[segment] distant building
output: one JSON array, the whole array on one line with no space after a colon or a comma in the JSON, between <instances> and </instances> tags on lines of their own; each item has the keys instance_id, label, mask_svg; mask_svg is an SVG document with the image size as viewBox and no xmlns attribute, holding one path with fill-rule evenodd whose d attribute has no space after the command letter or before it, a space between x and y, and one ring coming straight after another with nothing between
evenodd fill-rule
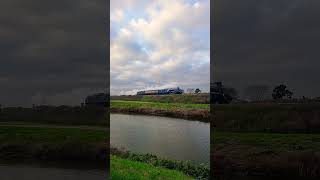
<instances>
[{"instance_id":1,"label":"distant building","mask_svg":"<svg viewBox=\"0 0 320 180\"><path fill-rule=\"evenodd\" d=\"M104 93L96 93L98 94L94 94L86 97L85 101L85 105L88 106L101 106L106 107L108 105L109 101L108 95Z\"/></svg>"}]
</instances>

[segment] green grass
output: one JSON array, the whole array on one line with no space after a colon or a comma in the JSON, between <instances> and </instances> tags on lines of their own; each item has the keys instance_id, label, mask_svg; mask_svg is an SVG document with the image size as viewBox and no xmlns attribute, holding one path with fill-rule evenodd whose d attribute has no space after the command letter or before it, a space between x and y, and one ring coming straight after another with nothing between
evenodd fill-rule
<instances>
[{"instance_id":1,"label":"green grass","mask_svg":"<svg viewBox=\"0 0 320 180\"><path fill-rule=\"evenodd\" d=\"M152 102L132 101L126 101L116 100L112 100L111 103L111 108L128 109L143 108L167 110L181 110L200 109L209 110L209 104L190 104L174 103L170 103Z\"/></svg>"},{"instance_id":2,"label":"green grass","mask_svg":"<svg viewBox=\"0 0 320 180\"><path fill-rule=\"evenodd\" d=\"M49 124L72 125L83 125L104 126L108 126L109 121L107 119L107 109L103 107L81 107L59 106L41 106L33 108L11 107L7 107L0 109L0 122L21 122L32 123Z\"/></svg>"},{"instance_id":3,"label":"green grass","mask_svg":"<svg viewBox=\"0 0 320 180\"><path fill-rule=\"evenodd\" d=\"M210 98L208 93L203 93L199 94L182 94L162 95L151 95L139 96L135 95L131 96L111 96L111 100L119 100L134 101L153 102L171 103L175 103L194 104L208 104L210 103L209 98Z\"/></svg>"},{"instance_id":4,"label":"green grass","mask_svg":"<svg viewBox=\"0 0 320 180\"><path fill-rule=\"evenodd\" d=\"M10 142L33 143L61 143L68 142L91 143L97 143L106 141L108 137L107 131L99 130L86 129L68 128L60 128L38 127L29 127L11 126L7 126L3 125L5 126L0 126L0 143Z\"/></svg>"},{"instance_id":5,"label":"green grass","mask_svg":"<svg viewBox=\"0 0 320 180\"><path fill-rule=\"evenodd\" d=\"M290 133L292 134L268 133L243 133L221 132L214 132L212 138L212 143L214 147L230 146L243 145L250 146L267 149L277 152L287 151L306 150L320 151L320 134L296 134Z\"/></svg>"},{"instance_id":6,"label":"green grass","mask_svg":"<svg viewBox=\"0 0 320 180\"><path fill-rule=\"evenodd\" d=\"M110 149L110 154L125 159L137 162L145 163L157 167L164 168L181 172L189 176L194 177L200 180L208 179L210 171L210 168L208 163L196 164L191 161L183 161L173 160L157 157L156 155L148 154L133 153L128 151L122 150L112 147Z\"/></svg>"},{"instance_id":7,"label":"green grass","mask_svg":"<svg viewBox=\"0 0 320 180\"><path fill-rule=\"evenodd\" d=\"M214 115L213 125L215 126L211 131L211 142L213 167L218 174L222 176L234 174L240 174L264 176L271 176L314 177L320 177L320 153L320 104L290 104L262 103L260 104L244 104L212 105L210 108Z\"/></svg>"},{"instance_id":8,"label":"green grass","mask_svg":"<svg viewBox=\"0 0 320 180\"><path fill-rule=\"evenodd\" d=\"M294 133L298 132L307 133L320 133L320 123L319 119L320 115L320 104L231 104L229 105L212 105L211 110L214 114L214 122L216 129L226 131L261 132L274 132L285 133L289 132Z\"/></svg>"},{"instance_id":9,"label":"green grass","mask_svg":"<svg viewBox=\"0 0 320 180\"><path fill-rule=\"evenodd\" d=\"M0 125L0 160L21 160L25 159L40 160L48 161L47 160L59 161L74 160L81 162L98 164L102 166L107 166L105 164L107 156L108 141L109 135L107 130L89 129L83 129L60 127L56 127L52 128L48 127L44 127L14 126L15 125L10 126Z\"/></svg>"},{"instance_id":10,"label":"green grass","mask_svg":"<svg viewBox=\"0 0 320 180\"><path fill-rule=\"evenodd\" d=\"M111 156L111 169L110 167L111 175L111 179L116 180L147 180L151 179L158 180L170 180L172 179L183 180L194 179L192 178L187 176L180 172L173 170L164 169L164 168L155 167L151 165L143 163L120 158L115 156Z\"/></svg>"},{"instance_id":11,"label":"green grass","mask_svg":"<svg viewBox=\"0 0 320 180\"><path fill-rule=\"evenodd\" d=\"M212 158L213 166L216 172L222 172L222 175L239 174L255 174L261 176L281 176L304 177L320 177L319 165L320 159L320 134L284 133L259 133L241 132L237 133L233 132L213 132L211 142L211 147L213 150Z\"/></svg>"}]
</instances>

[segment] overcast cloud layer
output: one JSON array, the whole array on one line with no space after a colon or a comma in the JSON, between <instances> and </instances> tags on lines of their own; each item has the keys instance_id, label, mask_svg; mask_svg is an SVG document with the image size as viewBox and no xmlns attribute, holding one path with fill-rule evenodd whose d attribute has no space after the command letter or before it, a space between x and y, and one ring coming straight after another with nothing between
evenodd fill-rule
<instances>
[{"instance_id":1,"label":"overcast cloud layer","mask_svg":"<svg viewBox=\"0 0 320 180\"><path fill-rule=\"evenodd\" d=\"M205 91L209 91L210 73L210 1L208 0L111 0L111 22L110 67L111 83L110 90L112 95L127 94L135 94L138 90L164 88L176 87L187 88L199 88Z\"/></svg>"},{"instance_id":2,"label":"overcast cloud layer","mask_svg":"<svg viewBox=\"0 0 320 180\"><path fill-rule=\"evenodd\" d=\"M260 84L268 85L271 88L278 84L283 83L293 90L296 96L320 96L320 78L319 74L320 62L319 46L320 38L320 0L261 0L257 1L251 0L218 0L214 1L213 20L213 31L211 32L214 40L212 46L214 53L213 66L211 70L212 81L222 81L227 85L235 87L240 91L247 86L251 85Z\"/></svg>"},{"instance_id":3,"label":"overcast cloud layer","mask_svg":"<svg viewBox=\"0 0 320 180\"><path fill-rule=\"evenodd\" d=\"M0 5L0 86L0 104L7 106L30 106L33 104L50 104L59 105L64 104L79 105L87 95L96 92L105 92L109 82L107 82L109 71L106 50L108 46L107 37L107 33L106 18L109 12L105 1L93 0L68 0L60 1L38 0L25 1L23 0L1 0Z\"/></svg>"}]
</instances>

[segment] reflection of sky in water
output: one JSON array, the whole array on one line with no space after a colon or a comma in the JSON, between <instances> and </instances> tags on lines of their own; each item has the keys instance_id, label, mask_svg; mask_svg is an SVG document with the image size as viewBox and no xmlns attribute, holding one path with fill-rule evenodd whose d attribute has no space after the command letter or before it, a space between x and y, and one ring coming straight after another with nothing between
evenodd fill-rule
<instances>
[{"instance_id":1,"label":"reflection of sky in water","mask_svg":"<svg viewBox=\"0 0 320 180\"><path fill-rule=\"evenodd\" d=\"M118 147L122 147L134 152L146 153L150 153L165 157L172 159L183 160L191 160L197 162L209 162L210 144L210 131L209 124L200 122L183 120L171 118L152 116L129 115L111 114L110 124L111 134L111 145Z\"/></svg>"}]
</instances>

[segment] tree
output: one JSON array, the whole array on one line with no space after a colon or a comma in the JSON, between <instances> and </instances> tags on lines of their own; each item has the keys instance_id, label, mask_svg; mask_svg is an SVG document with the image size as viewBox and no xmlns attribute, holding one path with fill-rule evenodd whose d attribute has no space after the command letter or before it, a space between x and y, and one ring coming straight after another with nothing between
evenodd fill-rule
<instances>
[{"instance_id":1,"label":"tree","mask_svg":"<svg viewBox=\"0 0 320 180\"><path fill-rule=\"evenodd\" d=\"M198 87L195 91L196 94L201 93L201 91Z\"/></svg>"},{"instance_id":2,"label":"tree","mask_svg":"<svg viewBox=\"0 0 320 180\"><path fill-rule=\"evenodd\" d=\"M288 90L286 85L281 84L281 85L276 86L273 91L272 95L273 99L277 100L282 99L284 98L282 97L286 97L290 99L292 98L293 92L289 90Z\"/></svg>"}]
</instances>

